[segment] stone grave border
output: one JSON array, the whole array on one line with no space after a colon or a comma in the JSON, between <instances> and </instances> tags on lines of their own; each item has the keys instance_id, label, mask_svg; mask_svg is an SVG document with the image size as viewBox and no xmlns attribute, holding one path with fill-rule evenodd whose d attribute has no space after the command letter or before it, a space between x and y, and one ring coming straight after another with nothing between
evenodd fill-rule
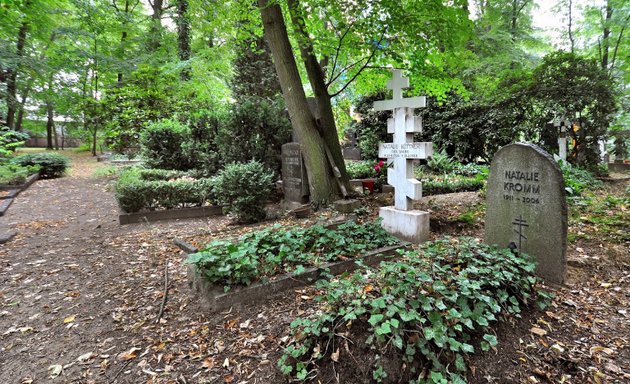
<instances>
[{"instance_id":1,"label":"stone grave border","mask_svg":"<svg viewBox=\"0 0 630 384\"><path fill-rule=\"evenodd\" d=\"M328 274L337 275L347 272L351 272L365 265L374 266L385 260L395 257L399 249L409 248L412 244L408 242L400 242L400 244L371 250L353 259L327 263L319 267L308 268L302 274L288 273L275 276L273 280L263 283L255 283L248 286L225 292L223 286L211 284L202 277L194 265L187 265L188 284L197 296L201 297L204 308L212 313L228 309L232 307L251 303L259 304L295 288L311 285ZM173 242L187 255L199 251L196 247L182 240L177 239Z\"/></svg>"},{"instance_id":2,"label":"stone grave border","mask_svg":"<svg viewBox=\"0 0 630 384\"><path fill-rule=\"evenodd\" d=\"M26 178L25 182L23 184L15 185L0 185L0 191L4 191L8 192L7 195L0 197L0 217L4 215L13 201L21 192L25 190L32 185L35 181L39 179L39 173L35 173Z\"/></svg>"},{"instance_id":3,"label":"stone grave border","mask_svg":"<svg viewBox=\"0 0 630 384\"><path fill-rule=\"evenodd\" d=\"M151 222L167 220L199 218L223 215L223 207L219 206L207 206L203 207L177 208L152 211L143 211L131 213L120 212L119 217L119 224L123 225L135 223Z\"/></svg>"}]
</instances>

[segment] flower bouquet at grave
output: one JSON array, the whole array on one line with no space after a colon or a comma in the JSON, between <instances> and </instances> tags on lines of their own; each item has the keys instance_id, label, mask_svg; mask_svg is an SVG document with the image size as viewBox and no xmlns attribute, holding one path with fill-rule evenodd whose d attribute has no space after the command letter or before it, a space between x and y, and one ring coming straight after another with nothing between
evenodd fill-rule
<instances>
[{"instance_id":1,"label":"flower bouquet at grave","mask_svg":"<svg viewBox=\"0 0 630 384\"><path fill-rule=\"evenodd\" d=\"M382 187L387 183L387 169L391 166L382 160L380 160L374 165L375 177L375 190L382 191Z\"/></svg>"}]
</instances>

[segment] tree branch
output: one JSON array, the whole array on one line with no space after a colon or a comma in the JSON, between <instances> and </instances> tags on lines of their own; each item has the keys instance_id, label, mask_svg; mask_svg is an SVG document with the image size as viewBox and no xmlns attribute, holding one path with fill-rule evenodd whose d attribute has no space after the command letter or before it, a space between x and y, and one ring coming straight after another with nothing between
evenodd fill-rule
<instances>
[{"instance_id":1,"label":"tree branch","mask_svg":"<svg viewBox=\"0 0 630 384\"><path fill-rule=\"evenodd\" d=\"M333 78L334 76L335 70L339 56L340 50L344 39L352 28L355 22L354 20L348 27L342 35L340 36L338 46L337 44L335 56L333 62L332 69L329 78ZM331 82L330 82L326 85L329 86Z\"/></svg>"},{"instance_id":2,"label":"tree branch","mask_svg":"<svg viewBox=\"0 0 630 384\"><path fill-rule=\"evenodd\" d=\"M622 39L622 37L628 22L630 19L630 14L628 14L628 15L624 21L623 25L618 36L614 51L613 52L613 56L611 62L611 69L614 68L619 46Z\"/></svg>"},{"instance_id":3,"label":"tree branch","mask_svg":"<svg viewBox=\"0 0 630 384\"><path fill-rule=\"evenodd\" d=\"M335 97L342 93L361 73L368 65L371 61L379 47L385 36L385 34L387 30L387 27L383 32L378 42L375 46L371 53L368 57L365 63L343 87L335 93L331 95L331 98Z\"/></svg>"}]
</instances>

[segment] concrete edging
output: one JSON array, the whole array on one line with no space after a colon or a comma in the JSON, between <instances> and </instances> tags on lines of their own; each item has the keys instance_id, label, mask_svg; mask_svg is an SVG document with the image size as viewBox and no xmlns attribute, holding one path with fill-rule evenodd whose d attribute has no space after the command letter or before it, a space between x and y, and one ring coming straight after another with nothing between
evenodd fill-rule
<instances>
[{"instance_id":1,"label":"concrete edging","mask_svg":"<svg viewBox=\"0 0 630 384\"><path fill-rule=\"evenodd\" d=\"M308 268L301 274L288 273L277 276L272 281L261 283L255 283L246 287L238 288L225 293L222 285L217 286L209 283L204 279L194 265L187 265L187 271L189 285L202 299L203 304L206 309L212 312L224 310L236 305L242 305L248 303L261 303L273 297L299 287L313 284L327 274L337 275L355 270L364 265L372 266L393 257L399 249L408 248L412 243L402 242L397 245L380 248L367 252L355 259L334 262L325 264L319 267ZM181 240L175 240L175 244L187 254L198 252L197 248Z\"/></svg>"},{"instance_id":2,"label":"concrete edging","mask_svg":"<svg viewBox=\"0 0 630 384\"><path fill-rule=\"evenodd\" d=\"M25 190L32 185L35 181L39 179L39 172L28 176L24 183L19 185L0 185L0 191L8 191L9 193L1 198L0 199L0 217L4 215L13 201L21 192Z\"/></svg>"},{"instance_id":3,"label":"concrete edging","mask_svg":"<svg viewBox=\"0 0 630 384\"><path fill-rule=\"evenodd\" d=\"M122 225L134 223L151 222L164 220L183 219L206 217L222 215L224 209L220 206L209 206L207 207L199 207L181 208L152 211L146 211L131 213L127 213L121 212L119 215L119 224Z\"/></svg>"}]
</instances>

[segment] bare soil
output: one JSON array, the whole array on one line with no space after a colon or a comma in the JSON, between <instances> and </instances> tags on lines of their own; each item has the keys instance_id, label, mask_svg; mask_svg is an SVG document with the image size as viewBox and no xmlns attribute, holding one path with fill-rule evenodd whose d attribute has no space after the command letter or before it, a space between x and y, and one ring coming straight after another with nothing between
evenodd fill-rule
<instances>
[{"instance_id":1,"label":"bare soil","mask_svg":"<svg viewBox=\"0 0 630 384\"><path fill-rule=\"evenodd\" d=\"M95 170L107 166L86 154L65 153L73 157L71 174L61 179L38 181L20 195L0 221L0 231L17 230L19 235L0 247L0 383L287 383L275 366L288 337L292 319L316 310L313 289L301 289L263 304L251 305L216 314L204 313L187 286L183 253L173 245L174 238L205 239L231 236L278 222L304 224L308 221L284 218L252 226L235 226L225 217L119 226L111 178L93 176ZM570 267L567 285L550 288L557 296L546 311L527 310L520 319L497 326L499 349L471 357L469 383L630 383L630 334L628 313L630 298L630 243L613 241L596 227L577 222L569 232L584 234L568 245ZM483 237L482 199L475 192L424 198L418 205L432 212L432 237L465 235ZM335 373L340 373L340 382L369 383L369 350L341 357L344 363L321 377L321 382L335 382ZM372 215L378 206L388 203L388 196L380 195L364 200ZM611 183L603 193L621 194L628 181ZM165 277L169 279L165 298Z\"/></svg>"}]
</instances>

